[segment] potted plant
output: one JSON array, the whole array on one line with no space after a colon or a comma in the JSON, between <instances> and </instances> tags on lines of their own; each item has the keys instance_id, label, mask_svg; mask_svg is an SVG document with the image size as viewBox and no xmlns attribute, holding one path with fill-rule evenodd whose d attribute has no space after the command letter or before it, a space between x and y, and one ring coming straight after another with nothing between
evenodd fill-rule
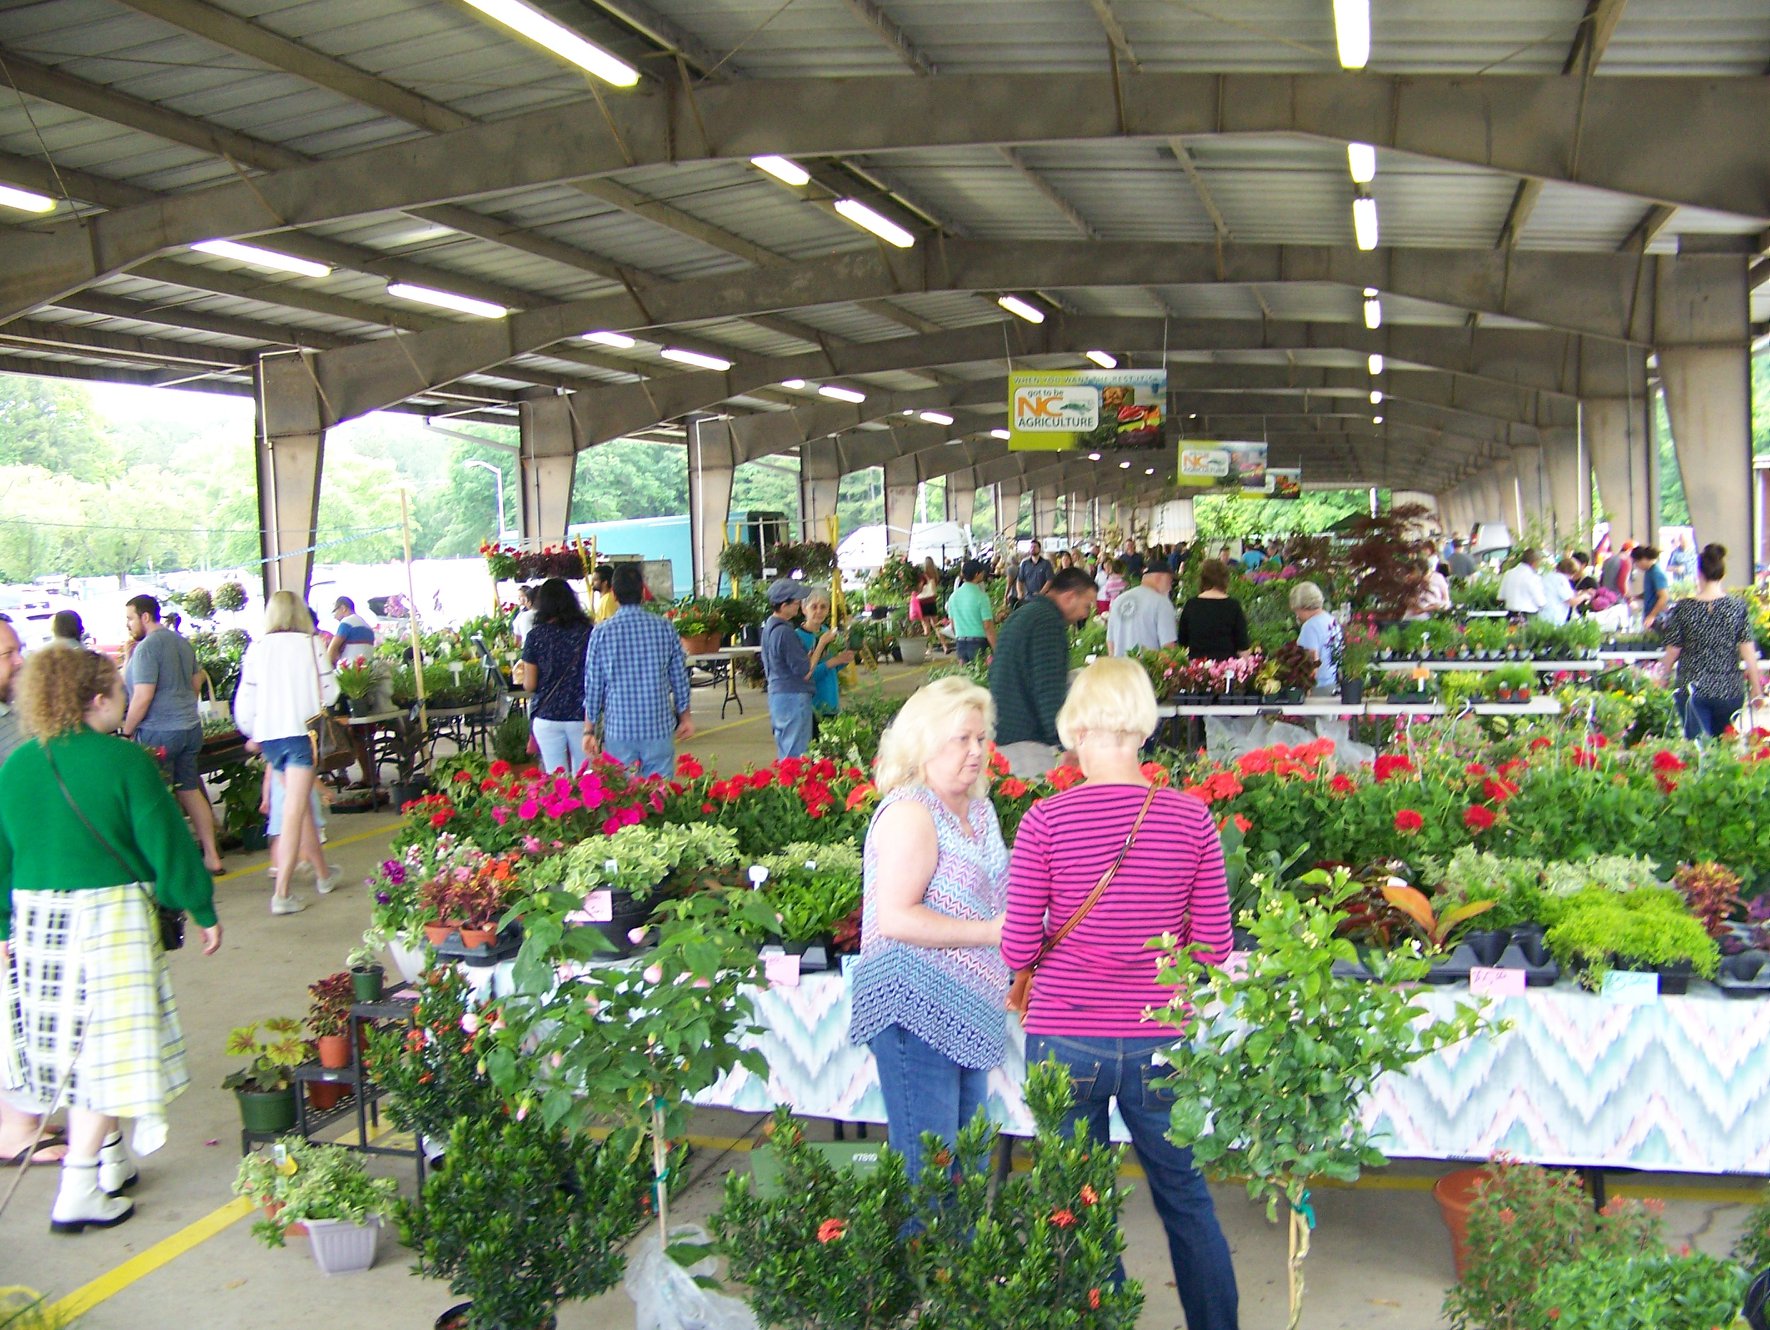
<instances>
[{"instance_id":1,"label":"potted plant","mask_svg":"<svg viewBox=\"0 0 1770 1330\"><path fill-rule=\"evenodd\" d=\"M692 655L706 654L717 651L731 631L717 600L709 597L690 596L680 599L663 611L664 617L669 620L680 636L685 654Z\"/></svg>"},{"instance_id":2,"label":"potted plant","mask_svg":"<svg viewBox=\"0 0 1770 1330\"><path fill-rule=\"evenodd\" d=\"M285 1132L294 1125L296 1114L292 1071L306 1059L307 1049L301 1038L301 1023L292 1018L275 1017L233 1028L228 1035L224 1051L230 1056L250 1058L248 1065L227 1075L221 1088L234 1091L239 1105L243 1127L252 1132Z\"/></svg>"},{"instance_id":3,"label":"potted plant","mask_svg":"<svg viewBox=\"0 0 1770 1330\"><path fill-rule=\"evenodd\" d=\"M284 1246L287 1235L310 1236L314 1258L324 1274L348 1273L372 1267L383 1221L393 1212L399 1188L392 1178L369 1178L362 1153L334 1145L311 1143L293 1136L243 1158L235 1178L234 1191L266 1209L265 1216L253 1224L252 1234L273 1249Z\"/></svg>"},{"instance_id":4,"label":"potted plant","mask_svg":"<svg viewBox=\"0 0 1770 1330\"><path fill-rule=\"evenodd\" d=\"M382 999L385 988L385 970L378 958L387 940L372 928L364 934L362 944L350 952L347 961L354 1001L361 1003L376 1002Z\"/></svg>"},{"instance_id":5,"label":"potted plant","mask_svg":"<svg viewBox=\"0 0 1770 1330\"><path fill-rule=\"evenodd\" d=\"M1352 705L1362 702L1365 684L1375 662L1378 646L1378 636L1369 624L1354 621L1346 626L1338 649L1336 672L1343 702Z\"/></svg>"},{"instance_id":6,"label":"potted plant","mask_svg":"<svg viewBox=\"0 0 1770 1330\"><path fill-rule=\"evenodd\" d=\"M1655 887L1619 892L1600 887L1587 887L1564 899L1550 901L1551 922L1544 939L1561 964L1581 970L1581 982L1592 988L1599 987L1611 968L1659 973L1661 993L1676 995L1685 992L1692 973L1712 980L1719 966L1719 949L1702 922L1689 913L1680 894L1672 888Z\"/></svg>"},{"instance_id":7,"label":"potted plant","mask_svg":"<svg viewBox=\"0 0 1770 1330\"><path fill-rule=\"evenodd\" d=\"M455 1118L449 1137L448 1158L465 1162L432 1175L417 1203L402 1202L398 1208L402 1240L416 1252L415 1273L448 1281L451 1291L471 1301L448 1309L435 1323L439 1330L544 1330L554 1324L554 1309L564 1300L592 1297L615 1286L625 1267L622 1247L644 1221L642 1180L627 1138L599 1142L547 1122L540 1113L497 1114Z\"/></svg>"},{"instance_id":8,"label":"potted plant","mask_svg":"<svg viewBox=\"0 0 1770 1330\"><path fill-rule=\"evenodd\" d=\"M237 844L248 853L262 852L267 846L265 814L261 810L263 803L263 762L261 758L251 757L228 763L215 772L213 779L220 787L218 798L220 809L218 833L224 842Z\"/></svg>"},{"instance_id":9,"label":"potted plant","mask_svg":"<svg viewBox=\"0 0 1770 1330\"><path fill-rule=\"evenodd\" d=\"M760 578L763 570L763 561L760 551L754 546L744 541L728 543L721 552L719 560L720 571L729 578L734 589L740 588L746 583Z\"/></svg>"},{"instance_id":10,"label":"potted plant","mask_svg":"<svg viewBox=\"0 0 1770 1330\"><path fill-rule=\"evenodd\" d=\"M1171 1135L1203 1167L1220 1166L1244 1176L1251 1199L1265 1200L1269 1221L1284 1210L1290 1230L1290 1330L1300 1322L1303 1294L1302 1264L1308 1253L1313 1215L1309 1191L1313 1178L1356 1181L1363 1169L1386 1163L1361 1115L1364 1099L1377 1079L1490 1026L1478 1005L1463 1005L1445 1019L1431 1020L1408 986L1424 977L1429 964L1419 955L1375 953L1368 960L1379 982L1363 983L1334 973L1336 962L1359 960L1352 941L1337 935L1349 916L1343 906L1359 889L1343 868L1331 875L1316 869L1298 882L1318 895L1306 900L1264 882L1258 911L1250 923L1257 944L1239 978L1203 964L1168 937L1149 944L1166 949L1159 976L1177 992L1161 1016L1187 1032L1165 1055L1175 1074L1164 1083L1176 1093ZM1208 1002L1236 1018L1195 1024L1195 1010Z\"/></svg>"},{"instance_id":11,"label":"potted plant","mask_svg":"<svg viewBox=\"0 0 1770 1330\"><path fill-rule=\"evenodd\" d=\"M779 855L764 857L757 866L767 875L760 885L763 898L779 918L774 933L789 954L806 952L810 947L822 945L826 958L830 955L835 931L861 904L862 870L860 853L848 844L798 843L785 847Z\"/></svg>"},{"instance_id":12,"label":"potted plant","mask_svg":"<svg viewBox=\"0 0 1770 1330\"><path fill-rule=\"evenodd\" d=\"M339 690L348 703L351 714L359 716L368 715L391 707L391 696L383 697L384 685L390 685L390 678L379 661L371 656L357 661L340 663L334 671Z\"/></svg>"},{"instance_id":13,"label":"potted plant","mask_svg":"<svg viewBox=\"0 0 1770 1330\"><path fill-rule=\"evenodd\" d=\"M457 1116L485 1119L504 1116L503 1103L483 1069L486 1047L480 1031L499 1020L497 1008L477 1008L459 968L441 964L422 973L414 985L417 998L411 1027L390 1024L370 1028L368 1066L377 1086L386 1091L385 1112L396 1127L411 1132L435 1152L445 1143Z\"/></svg>"},{"instance_id":14,"label":"potted plant","mask_svg":"<svg viewBox=\"0 0 1770 1330\"><path fill-rule=\"evenodd\" d=\"M324 1068L337 1069L349 1066L351 1061L348 1030L354 994L350 975L348 971L335 973L309 986L310 1004L308 1019L309 1032L315 1042L320 1063Z\"/></svg>"}]
</instances>

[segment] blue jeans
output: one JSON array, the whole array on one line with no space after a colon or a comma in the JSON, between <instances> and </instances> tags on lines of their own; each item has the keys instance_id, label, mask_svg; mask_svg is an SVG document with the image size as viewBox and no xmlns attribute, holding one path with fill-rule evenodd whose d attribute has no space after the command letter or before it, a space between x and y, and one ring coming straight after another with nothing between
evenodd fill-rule
<instances>
[{"instance_id":1,"label":"blue jeans","mask_svg":"<svg viewBox=\"0 0 1770 1330\"><path fill-rule=\"evenodd\" d=\"M641 776L660 776L667 779L674 776L676 760L673 736L665 736L659 739L625 739L614 737L604 738L603 751L612 760L624 766L637 766Z\"/></svg>"},{"instance_id":2,"label":"blue jeans","mask_svg":"<svg viewBox=\"0 0 1770 1330\"><path fill-rule=\"evenodd\" d=\"M1685 739L1697 739L1719 735L1731 723L1732 717L1744 706L1745 699L1743 694L1728 698L1704 697L1681 691L1678 695Z\"/></svg>"},{"instance_id":3,"label":"blue jeans","mask_svg":"<svg viewBox=\"0 0 1770 1330\"><path fill-rule=\"evenodd\" d=\"M813 696L808 693L780 693L770 690L768 694L770 714L777 751L777 758L800 757L806 755L813 733Z\"/></svg>"},{"instance_id":4,"label":"blue jeans","mask_svg":"<svg viewBox=\"0 0 1770 1330\"><path fill-rule=\"evenodd\" d=\"M279 772L290 766L313 768L314 764L314 753L311 740L307 734L302 735L260 740L261 751L270 770Z\"/></svg>"},{"instance_id":5,"label":"blue jeans","mask_svg":"<svg viewBox=\"0 0 1770 1330\"><path fill-rule=\"evenodd\" d=\"M197 762L203 738L201 726L178 729L155 728L144 725L137 729L135 736L138 742L150 750L161 748L166 750L163 766L168 773L174 789L178 791L194 791L202 788Z\"/></svg>"},{"instance_id":6,"label":"blue jeans","mask_svg":"<svg viewBox=\"0 0 1770 1330\"><path fill-rule=\"evenodd\" d=\"M890 1146L903 1156L910 1179L917 1179L922 1167L921 1136L930 1131L952 1146L962 1125L967 1124L987 1099L988 1071L964 1068L900 1025L889 1025L868 1043L877 1065L880 1086L886 1109Z\"/></svg>"},{"instance_id":7,"label":"blue jeans","mask_svg":"<svg viewBox=\"0 0 1770 1330\"><path fill-rule=\"evenodd\" d=\"M1150 1084L1170 1074L1170 1068L1152 1066L1152 1053L1175 1042L1173 1035L1126 1038L1093 1038L1028 1034L1027 1057L1029 1067L1053 1055L1070 1069L1076 1105L1064 1124L1066 1135L1077 1121L1085 1122L1091 1140L1109 1141L1109 1105L1115 1098L1148 1181L1152 1201L1166 1231L1175 1279L1188 1330L1238 1330L1238 1295L1229 1247L1218 1224L1211 1197L1201 1174L1193 1167L1191 1150L1176 1146L1166 1137L1174 1095Z\"/></svg>"},{"instance_id":8,"label":"blue jeans","mask_svg":"<svg viewBox=\"0 0 1770 1330\"><path fill-rule=\"evenodd\" d=\"M981 637L958 637L954 643L957 656L961 663L968 664L988 649L988 639Z\"/></svg>"}]
</instances>

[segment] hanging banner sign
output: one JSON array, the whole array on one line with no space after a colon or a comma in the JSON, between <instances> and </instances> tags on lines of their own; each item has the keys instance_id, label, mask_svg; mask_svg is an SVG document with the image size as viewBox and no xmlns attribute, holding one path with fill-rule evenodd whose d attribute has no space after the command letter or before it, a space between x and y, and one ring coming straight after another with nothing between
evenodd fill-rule
<instances>
[{"instance_id":1,"label":"hanging banner sign","mask_svg":"<svg viewBox=\"0 0 1770 1330\"><path fill-rule=\"evenodd\" d=\"M1088 369L1011 373L1009 377L1009 448L1020 451L1110 451L1158 449L1163 445L1167 378L1165 370L1116 370Z\"/></svg>"},{"instance_id":2,"label":"hanging banner sign","mask_svg":"<svg viewBox=\"0 0 1770 1330\"><path fill-rule=\"evenodd\" d=\"M1267 467L1266 472L1266 487L1263 497L1278 500L1300 500L1302 496L1302 468L1285 468Z\"/></svg>"},{"instance_id":3,"label":"hanging banner sign","mask_svg":"<svg viewBox=\"0 0 1770 1330\"><path fill-rule=\"evenodd\" d=\"M1263 497L1267 488L1267 445L1263 443L1226 442L1189 439L1179 443L1178 483L1182 488L1217 489L1247 493L1253 497Z\"/></svg>"}]
</instances>

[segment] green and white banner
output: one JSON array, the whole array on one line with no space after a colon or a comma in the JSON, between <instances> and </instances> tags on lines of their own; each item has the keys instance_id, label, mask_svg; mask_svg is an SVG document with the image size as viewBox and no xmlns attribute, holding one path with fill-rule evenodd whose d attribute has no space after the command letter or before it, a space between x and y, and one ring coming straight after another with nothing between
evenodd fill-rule
<instances>
[{"instance_id":1,"label":"green and white banner","mask_svg":"<svg viewBox=\"0 0 1770 1330\"><path fill-rule=\"evenodd\" d=\"M1165 370L1119 370L1087 369L1012 373L1009 377L1009 449L1032 451L1154 451L1163 447L1167 376Z\"/></svg>"}]
</instances>

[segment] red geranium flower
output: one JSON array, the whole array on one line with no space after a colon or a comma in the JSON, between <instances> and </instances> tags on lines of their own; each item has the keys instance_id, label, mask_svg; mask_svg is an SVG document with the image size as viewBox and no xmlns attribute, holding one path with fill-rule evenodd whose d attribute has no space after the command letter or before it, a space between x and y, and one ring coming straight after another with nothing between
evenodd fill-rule
<instances>
[{"instance_id":1,"label":"red geranium flower","mask_svg":"<svg viewBox=\"0 0 1770 1330\"><path fill-rule=\"evenodd\" d=\"M1479 763L1471 763L1466 768L1466 775L1473 777L1485 776L1487 773L1487 768L1483 765Z\"/></svg>"},{"instance_id":2,"label":"red geranium flower","mask_svg":"<svg viewBox=\"0 0 1770 1330\"><path fill-rule=\"evenodd\" d=\"M1377 757L1373 765L1374 780L1379 783L1385 783L1392 778L1412 774L1415 770L1414 764L1407 756L1398 754L1384 754Z\"/></svg>"},{"instance_id":3,"label":"red geranium flower","mask_svg":"<svg viewBox=\"0 0 1770 1330\"><path fill-rule=\"evenodd\" d=\"M997 788L1002 796L1010 799L1023 797L1028 791L1028 787L1024 781L1014 777L1010 777L1001 781Z\"/></svg>"},{"instance_id":4,"label":"red geranium flower","mask_svg":"<svg viewBox=\"0 0 1770 1330\"><path fill-rule=\"evenodd\" d=\"M497 759L490 764L489 771L490 776L501 778L509 774L512 770L511 765L507 760Z\"/></svg>"},{"instance_id":5,"label":"red geranium flower","mask_svg":"<svg viewBox=\"0 0 1770 1330\"><path fill-rule=\"evenodd\" d=\"M846 1220L839 1218L829 1218L822 1222L817 1232L817 1241L821 1244L827 1244L832 1241L839 1239L844 1235L846 1227Z\"/></svg>"},{"instance_id":6,"label":"red geranium flower","mask_svg":"<svg viewBox=\"0 0 1770 1330\"><path fill-rule=\"evenodd\" d=\"M1495 821L1495 815L1491 810L1479 805L1473 805L1466 809L1463 818L1466 827L1472 832L1480 832L1492 827Z\"/></svg>"},{"instance_id":7,"label":"red geranium flower","mask_svg":"<svg viewBox=\"0 0 1770 1330\"><path fill-rule=\"evenodd\" d=\"M1060 791L1065 791L1084 780L1085 775L1079 766L1057 766L1045 774L1046 778L1053 787Z\"/></svg>"},{"instance_id":8,"label":"red geranium flower","mask_svg":"<svg viewBox=\"0 0 1770 1330\"><path fill-rule=\"evenodd\" d=\"M692 755L684 753L677 758L676 771L677 775L687 780L699 779L704 773L704 768Z\"/></svg>"},{"instance_id":9,"label":"red geranium flower","mask_svg":"<svg viewBox=\"0 0 1770 1330\"><path fill-rule=\"evenodd\" d=\"M1330 782L1330 788L1335 795L1351 795L1356 789L1356 783L1350 778L1343 774L1336 774Z\"/></svg>"},{"instance_id":10,"label":"red geranium flower","mask_svg":"<svg viewBox=\"0 0 1770 1330\"><path fill-rule=\"evenodd\" d=\"M1529 749L1538 751L1552 747L1552 740L1545 736L1539 736L1530 740Z\"/></svg>"},{"instance_id":11,"label":"red geranium flower","mask_svg":"<svg viewBox=\"0 0 1770 1330\"><path fill-rule=\"evenodd\" d=\"M1687 769L1687 763L1670 750L1662 749L1655 753L1652 759L1652 766L1655 771L1665 773L1680 771Z\"/></svg>"},{"instance_id":12,"label":"red geranium flower","mask_svg":"<svg viewBox=\"0 0 1770 1330\"><path fill-rule=\"evenodd\" d=\"M1415 810L1409 809L1402 809L1397 812L1394 819L1395 830L1404 834L1414 834L1423 828L1423 816Z\"/></svg>"},{"instance_id":13,"label":"red geranium flower","mask_svg":"<svg viewBox=\"0 0 1770 1330\"><path fill-rule=\"evenodd\" d=\"M1517 786L1508 781L1489 778L1483 784L1483 796L1497 803L1503 803L1517 792Z\"/></svg>"},{"instance_id":14,"label":"red geranium flower","mask_svg":"<svg viewBox=\"0 0 1770 1330\"><path fill-rule=\"evenodd\" d=\"M464 769L455 771L451 777L452 782L457 783L464 783L474 780L470 772Z\"/></svg>"}]
</instances>

